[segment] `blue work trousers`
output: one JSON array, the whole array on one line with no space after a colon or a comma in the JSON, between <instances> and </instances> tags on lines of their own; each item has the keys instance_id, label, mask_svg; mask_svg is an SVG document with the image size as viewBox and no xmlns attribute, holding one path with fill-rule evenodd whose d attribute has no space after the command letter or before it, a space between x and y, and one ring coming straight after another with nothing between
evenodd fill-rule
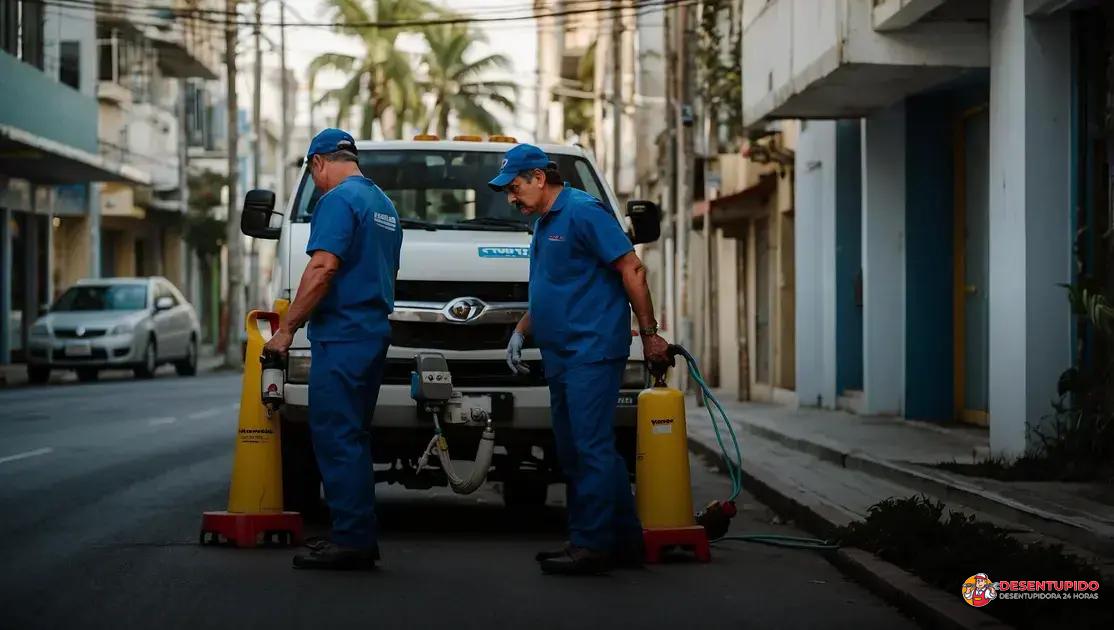
<instances>
[{"instance_id":1,"label":"blue work trousers","mask_svg":"<svg viewBox=\"0 0 1114 630\"><path fill-rule=\"evenodd\" d=\"M311 342L312 359L309 388L309 421L313 446L332 519L332 541L338 545L356 548L368 548L377 545L374 478L369 430L383 376L389 339L382 338L363 341L343 342Z\"/></svg>"},{"instance_id":2,"label":"blue work trousers","mask_svg":"<svg viewBox=\"0 0 1114 630\"><path fill-rule=\"evenodd\" d=\"M551 397L551 416L559 460L566 477L570 543L574 545L599 551L613 551L618 546L641 540L642 528L636 513L626 464L616 448L614 422L622 376L626 360L620 359L572 366L548 380Z\"/></svg>"}]
</instances>

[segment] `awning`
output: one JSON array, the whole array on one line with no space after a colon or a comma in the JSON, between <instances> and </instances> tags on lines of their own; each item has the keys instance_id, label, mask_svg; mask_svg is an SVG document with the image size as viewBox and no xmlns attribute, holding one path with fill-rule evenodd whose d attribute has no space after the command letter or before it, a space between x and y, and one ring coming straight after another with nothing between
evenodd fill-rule
<instances>
[{"instance_id":1,"label":"awning","mask_svg":"<svg viewBox=\"0 0 1114 630\"><path fill-rule=\"evenodd\" d=\"M217 75L190 51L177 33L165 34L151 28L144 33L152 42L158 53L158 66L165 76L177 78L201 78L211 80L218 79Z\"/></svg>"},{"instance_id":2,"label":"awning","mask_svg":"<svg viewBox=\"0 0 1114 630\"><path fill-rule=\"evenodd\" d=\"M740 192L710 200L710 209L713 225L720 227L746 221L765 217L768 212L767 203L770 195L775 193L777 185L777 174L768 174L760 177L758 183Z\"/></svg>"},{"instance_id":3,"label":"awning","mask_svg":"<svg viewBox=\"0 0 1114 630\"><path fill-rule=\"evenodd\" d=\"M143 171L130 166L109 164L103 157L39 136L9 125L0 125L0 173L40 184L53 185L95 182L117 181L145 185L150 183L150 176Z\"/></svg>"}]
</instances>

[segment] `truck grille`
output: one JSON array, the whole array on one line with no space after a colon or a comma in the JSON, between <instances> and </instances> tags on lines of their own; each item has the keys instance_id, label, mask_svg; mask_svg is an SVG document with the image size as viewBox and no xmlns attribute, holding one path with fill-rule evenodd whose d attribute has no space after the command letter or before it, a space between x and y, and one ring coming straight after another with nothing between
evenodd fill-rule
<instances>
[{"instance_id":1,"label":"truck grille","mask_svg":"<svg viewBox=\"0 0 1114 630\"><path fill-rule=\"evenodd\" d=\"M448 364L454 387L489 387L493 389L507 387L544 386L545 382L542 361L526 361L531 373L526 376L513 375L504 360L458 360L448 359ZM410 372L414 369L414 359L388 359L384 375L383 384L410 384Z\"/></svg>"},{"instance_id":2,"label":"truck grille","mask_svg":"<svg viewBox=\"0 0 1114 630\"><path fill-rule=\"evenodd\" d=\"M446 323L406 322L391 320L391 344L398 347L465 351L499 349L505 348L513 332L515 324L475 324L471 325Z\"/></svg>"},{"instance_id":3,"label":"truck grille","mask_svg":"<svg viewBox=\"0 0 1114 630\"><path fill-rule=\"evenodd\" d=\"M475 297L489 303L502 302L528 302L528 282L453 281L431 281L399 280L395 287L395 301L419 301L445 303L460 297Z\"/></svg>"}]
</instances>

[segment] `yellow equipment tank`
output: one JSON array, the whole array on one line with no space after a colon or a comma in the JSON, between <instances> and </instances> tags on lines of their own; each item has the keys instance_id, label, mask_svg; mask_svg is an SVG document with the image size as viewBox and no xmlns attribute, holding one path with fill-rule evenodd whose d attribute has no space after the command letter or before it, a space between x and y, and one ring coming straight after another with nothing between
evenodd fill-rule
<instances>
[{"instance_id":1,"label":"yellow equipment tank","mask_svg":"<svg viewBox=\"0 0 1114 630\"><path fill-rule=\"evenodd\" d=\"M690 479L684 394L680 391L660 384L639 393L637 408L636 508L645 530L687 528L695 525Z\"/></svg>"}]
</instances>

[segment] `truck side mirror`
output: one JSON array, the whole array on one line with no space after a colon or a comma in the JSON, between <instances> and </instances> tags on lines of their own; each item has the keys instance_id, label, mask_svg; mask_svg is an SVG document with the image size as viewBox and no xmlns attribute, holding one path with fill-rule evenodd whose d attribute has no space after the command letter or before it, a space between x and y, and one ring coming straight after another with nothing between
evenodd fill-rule
<instances>
[{"instance_id":1,"label":"truck side mirror","mask_svg":"<svg viewBox=\"0 0 1114 630\"><path fill-rule=\"evenodd\" d=\"M640 200L632 200L627 203L627 215L631 221L633 234L631 239L634 244L650 243L659 240L661 228L661 211L658 205L650 201Z\"/></svg>"},{"instance_id":2,"label":"truck side mirror","mask_svg":"<svg viewBox=\"0 0 1114 630\"><path fill-rule=\"evenodd\" d=\"M281 227L270 227L272 215L282 215L274 210L276 196L272 191L260 189L254 189L247 192L244 199L240 223L242 233L251 237L270 240L277 240L281 234Z\"/></svg>"}]
</instances>

